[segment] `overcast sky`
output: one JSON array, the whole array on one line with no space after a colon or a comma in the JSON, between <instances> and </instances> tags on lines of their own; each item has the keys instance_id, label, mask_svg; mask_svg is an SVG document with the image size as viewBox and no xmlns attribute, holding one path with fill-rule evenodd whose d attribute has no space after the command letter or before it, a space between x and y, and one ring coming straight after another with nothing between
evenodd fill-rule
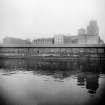
<instances>
[{"instance_id":1,"label":"overcast sky","mask_svg":"<svg viewBox=\"0 0 105 105\"><path fill-rule=\"evenodd\" d=\"M0 0L0 35L1 39L6 36L9 36L21 38L25 39L26 38L30 38L47 37L51 37L56 34L66 34L70 33L72 35L76 35L79 28L86 28L86 27L88 24L89 20L97 20L100 30L100 34L101 38L105 41L105 0Z\"/></svg>"}]
</instances>

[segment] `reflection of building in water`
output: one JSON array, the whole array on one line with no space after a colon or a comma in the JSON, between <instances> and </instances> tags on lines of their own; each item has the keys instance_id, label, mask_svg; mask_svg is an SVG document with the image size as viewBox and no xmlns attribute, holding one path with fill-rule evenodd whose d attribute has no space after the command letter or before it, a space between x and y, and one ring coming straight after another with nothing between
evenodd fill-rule
<instances>
[{"instance_id":1,"label":"reflection of building in water","mask_svg":"<svg viewBox=\"0 0 105 105\"><path fill-rule=\"evenodd\" d=\"M98 78L99 78L98 74L95 73L94 75L91 71L90 73L86 74L88 73L84 74L86 73L79 73L77 77L77 85L80 86L86 86L86 88L88 91L88 93L93 94L95 94L97 89L98 89L99 85L98 82Z\"/></svg>"},{"instance_id":2,"label":"reflection of building in water","mask_svg":"<svg viewBox=\"0 0 105 105\"><path fill-rule=\"evenodd\" d=\"M87 88L89 93L92 94L96 93L96 91L99 85L98 82L98 78L99 78L98 74L89 74L87 75L86 76L86 88Z\"/></svg>"},{"instance_id":3,"label":"reflection of building in water","mask_svg":"<svg viewBox=\"0 0 105 105\"><path fill-rule=\"evenodd\" d=\"M25 69L27 66L25 60L20 59L22 60L18 59L7 59L5 60L0 61L2 62L2 63L1 67L4 68L6 69L4 70L12 70L21 69Z\"/></svg>"},{"instance_id":4,"label":"reflection of building in water","mask_svg":"<svg viewBox=\"0 0 105 105\"><path fill-rule=\"evenodd\" d=\"M85 77L83 73L79 74L78 73L77 81L79 86L84 86L85 84Z\"/></svg>"}]
</instances>

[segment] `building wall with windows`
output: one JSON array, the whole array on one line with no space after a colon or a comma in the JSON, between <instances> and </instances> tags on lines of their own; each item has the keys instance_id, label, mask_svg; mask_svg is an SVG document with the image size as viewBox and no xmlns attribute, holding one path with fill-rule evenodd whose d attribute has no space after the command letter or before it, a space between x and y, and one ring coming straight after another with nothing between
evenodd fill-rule
<instances>
[{"instance_id":1,"label":"building wall with windows","mask_svg":"<svg viewBox=\"0 0 105 105\"><path fill-rule=\"evenodd\" d=\"M49 45L54 44L54 39L52 38L42 38L40 39L36 39L32 41L33 44L38 45L47 45L48 44Z\"/></svg>"},{"instance_id":2,"label":"building wall with windows","mask_svg":"<svg viewBox=\"0 0 105 105\"><path fill-rule=\"evenodd\" d=\"M90 35L92 36L88 35L87 36L87 42L85 43L90 44L99 44L99 37L98 36Z\"/></svg>"},{"instance_id":3,"label":"building wall with windows","mask_svg":"<svg viewBox=\"0 0 105 105\"><path fill-rule=\"evenodd\" d=\"M98 44L99 42L99 29L97 23L97 21L93 21L95 20L91 21L90 21L88 26L87 27L87 43L90 44Z\"/></svg>"},{"instance_id":4,"label":"building wall with windows","mask_svg":"<svg viewBox=\"0 0 105 105\"><path fill-rule=\"evenodd\" d=\"M85 38L87 38L86 34L85 29L79 29L78 32L78 43L80 44L84 44L88 41L86 41L87 39Z\"/></svg>"},{"instance_id":5,"label":"building wall with windows","mask_svg":"<svg viewBox=\"0 0 105 105\"><path fill-rule=\"evenodd\" d=\"M87 31L85 34L85 29L80 29L78 32L78 43L81 44L100 44L99 30L97 23L97 21L93 20L91 21L90 21L88 26L87 27Z\"/></svg>"},{"instance_id":6,"label":"building wall with windows","mask_svg":"<svg viewBox=\"0 0 105 105\"><path fill-rule=\"evenodd\" d=\"M54 44L64 44L64 35L55 35L54 38Z\"/></svg>"}]
</instances>

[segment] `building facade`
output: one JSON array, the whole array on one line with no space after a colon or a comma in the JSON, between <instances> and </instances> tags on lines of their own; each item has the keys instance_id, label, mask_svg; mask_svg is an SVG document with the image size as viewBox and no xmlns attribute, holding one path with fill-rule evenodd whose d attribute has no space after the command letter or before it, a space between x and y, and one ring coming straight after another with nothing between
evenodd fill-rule
<instances>
[{"instance_id":1,"label":"building facade","mask_svg":"<svg viewBox=\"0 0 105 105\"><path fill-rule=\"evenodd\" d=\"M87 27L87 35L91 35L89 36L93 35L98 36L99 34L99 30L98 26L97 21L93 20L91 21L90 21L88 26Z\"/></svg>"},{"instance_id":2,"label":"building facade","mask_svg":"<svg viewBox=\"0 0 105 105\"><path fill-rule=\"evenodd\" d=\"M50 45L54 44L54 39L52 38L42 38L40 39L36 39L32 41L32 44L39 45Z\"/></svg>"},{"instance_id":3,"label":"building facade","mask_svg":"<svg viewBox=\"0 0 105 105\"><path fill-rule=\"evenodd\" d=\"M86 34L85 29L79 29L78 32L78 42L79 44L83 44L87 43L87 38Z\"/></svg>"},{"instance_id":4,"label":"building facade","mask_svg":"<svg viewBox=\"0 0 105 105\"><path fill-rule=\"evenodd\" d=\"M99 29L97 23L97 21L93 20L94 21L90 21L88 26L87 27L87 31L86 33L84 29L80 29L78 33L78 43L81 44L101 44L102 42L102 41L99 36Z\"/></svg>"},{"instance_id":5,"label":"building facade","mask_svg":"<svg viewBox=\"0 0 105 105\"><path fill-rule=\"evenodd\" d=\"M8 37L6 37L3 39L3 43L6 44L20 44L18 45L23 44L30 44L32 43L28 40L24 40L19 38Z\"/></svg>"},{"instance_id":6,"label":"building facade","mask_svg":"<svg viewBox=\"0 0 105 105\"><path fill-rule=\"evenodd\" d=\"M97 23L97 21L90 21L89 25L87 27L87 44L98 44L99 42L99 29Z\"/></svg>"},{"instance_id":7,"label":"building facade","mask_svg":"<svg viewBox=\"0 0 105 105\"><path fill-rule=\"evenodd\" d=\"M54 44L64 44L64 35L55 35L54 38Z\"/></svg>"}]
</instances>

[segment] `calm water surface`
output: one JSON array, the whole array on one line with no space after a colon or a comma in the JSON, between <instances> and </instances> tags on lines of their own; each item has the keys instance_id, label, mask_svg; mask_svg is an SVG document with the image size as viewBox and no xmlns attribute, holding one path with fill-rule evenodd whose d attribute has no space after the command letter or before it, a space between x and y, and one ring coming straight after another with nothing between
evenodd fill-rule
<instances>
[{"instance_id":1,"label":"calm water surface","mask_svg":"<svg viewBox=\"0 0 105 105\"><path fill-rule=\"evenodd\" d=\"M59 61L46 61L48 60L38 61L30 59L26 60L20 59L1 59L0 62L0 100L1 104L0 105L95 105L101 102L104 102L103 98L105 95L104 91L105 89L105 66L104 68L105 61L103 60L95 59L97 60L91 59L93 60L87 59L79 60Z\"/></svg>"}]
</instances>

